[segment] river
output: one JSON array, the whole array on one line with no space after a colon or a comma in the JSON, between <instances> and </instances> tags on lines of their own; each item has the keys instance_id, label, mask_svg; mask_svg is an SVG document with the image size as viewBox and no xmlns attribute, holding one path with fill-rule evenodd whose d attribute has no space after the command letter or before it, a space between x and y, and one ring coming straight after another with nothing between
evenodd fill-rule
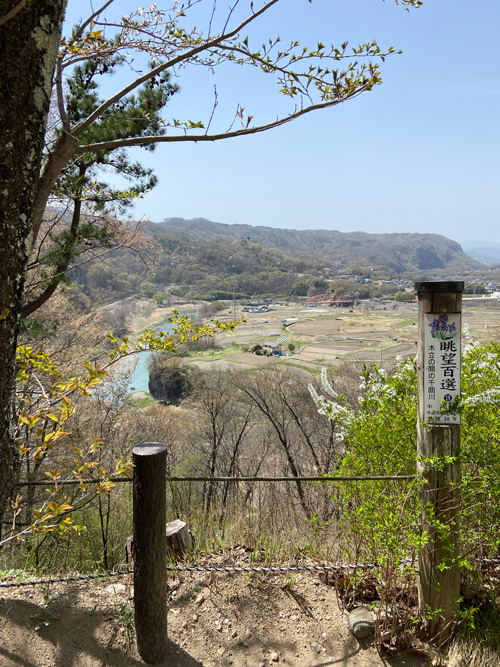
<instances>
[{"instance_id":1,"label":"river","mask_svg":"<svg viewBox=\"0 0 500 667\"><path fill-rule=\"evenodd\" d=\"M149 377L148 364L154 351L146 350L138 354L138 361L127 385L128 392L149 392ZM156 331L163 331L168 334L172 332L173 326L169 321L170 313L163 323L156 327ZM182 315L186 315L191 318L196 318L199 314L196 309L185 312L180 311Z\"/></svg>"},{"instance_id":2,"label":"river","mask_svg":"<svg viewBox=\"0 0 500 667\"><path fill-rule=\"evenodd\" d=\"M138 354L138 360L133 373L129 379L127 387L128 392L133 392L138 391L149 392L149 385L148 387L149 377L148 364L153 351L146 350Z\"/></svg>"}]
</instances>

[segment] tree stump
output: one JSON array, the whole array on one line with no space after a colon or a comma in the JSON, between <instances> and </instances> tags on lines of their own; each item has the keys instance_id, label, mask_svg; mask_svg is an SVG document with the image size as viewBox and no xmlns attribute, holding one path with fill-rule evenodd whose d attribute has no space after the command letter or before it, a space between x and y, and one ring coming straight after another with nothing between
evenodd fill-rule
<instances>
[{"instance_id":1,"label":"tree stump","mask_svg":"<svg viewBox=\"0 0 500 667\"><path fill-rule=\"evenodd\" d=\"M186 524L186 523L180 520L176 520L165 525L166 526L167 555L173 555L175 559L180 559L193 548L193 537Z\"/></svg>"},{"instance_id":2,"label":"tree stump","mask_svg":"<svg viewBox=\"0 0 500 667\"><path fill-rule=\"evenodd\" d=\"M194 538L186 523L180 520L176 520L166 524L166 546L167 556L172 556L177 560L181 559L193 548L194 542ZM125 550L125 561L132 570L134 566L134 548L133 537L129 536L126 541Z\"/></svg>"}]
</instances>

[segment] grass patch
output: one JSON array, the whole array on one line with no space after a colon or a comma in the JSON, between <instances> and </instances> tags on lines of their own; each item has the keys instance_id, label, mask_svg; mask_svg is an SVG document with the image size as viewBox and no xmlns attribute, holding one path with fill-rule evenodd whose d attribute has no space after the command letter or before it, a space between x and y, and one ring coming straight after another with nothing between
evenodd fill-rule
<instances>
[{"instance_id":1,"label":"grass patch","mask_svg":"<svg viewBox=\"0 0 500 667\"><path fill-rule=\"evenodd\" d=\"M189 360L202 360L211 361L221 359L225 359L233 353L243 352L248 351L249 346L247 344L243 344L232 342L223 348L195 351L189 353Z\"/></svg>"},{"instance_id":2,"label":"grass patch","mask_svg":"<svg viewBox=\"0 0 500 667\"><path fill-rule=\"evenodd\" d=\"M286 341L286 343L291 342L293 343L295 347L295 351L297 351L302 347L311 343L310 342L309 340L304 340L300 338L292 337L291 341Z\"/></svg>"},{"instance_id":3,"label":"grass patch","mask_svg":"<svg viewBox=\"0 0 500 667\"><path fill-rule=\"evenodd\" d=\"M36 581L37 577L35 573L20 569L0 569L0 580L11 578L15 578L15 583L20 583L25 582Z\"/></svg>"},{"instance_id":4,"label":"grass patch","mask_svg":"<svg viewBox=\"0 0 500 667\"><path fill-rule=\"evenodd\" d=\"M399 321L394 324L394 328L398 330L405 327L409 327L417 324L417 317L415 317L410 319L406 319Z\"/></svg>"},{"instance_id":5,"label":"grass patch","mask_svg":"<svg viewBox=\"0 0 500 667\"><path fill-rule=\"evenodd\" d=\"M465 623L460 626L448 653L448 667L497 667L500 663L500 618L498 602L489 601L485 604L480 604L473 617L473 623Z\"/></svg>"},{"instance_id":6,"label":"grass patch","mask_svg":"<svg viewBox=\"0 0 500 667\"><path fill-rule=\"evenodd\" d=\"M154 406L158 404L157 400L153 398L148 394L148 396L137 398L133 398L132 396L128 396L125 401L127 405L135 408L142 409Z\"/></svg>"},{"instance_id":7,"label":"grass patch","mask_svg":"<svg viewBox=\"0 0 500 667\"><path fill-rule=\"evenodd\" d=\"M191 352L190 351L189 358L193 360L214 360L224 358L227 356L227 352L224 348L219 350L206 350Z\"/></svg>"}]
</instances>

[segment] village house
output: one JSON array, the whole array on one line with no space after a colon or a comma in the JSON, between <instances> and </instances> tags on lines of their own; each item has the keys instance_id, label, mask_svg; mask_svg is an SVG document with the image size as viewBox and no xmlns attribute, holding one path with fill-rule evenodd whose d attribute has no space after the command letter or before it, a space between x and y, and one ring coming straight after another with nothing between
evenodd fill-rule
<instances>
[{"instance_id":1,"label":"village house","mask_svg":"<svg viewBox=\"0 0 500 667\"><path fill-rule=\"evenodd\" d=\"M268 356L281 356L282 352L282 348L280 343L268 341L264 343L262 349L262 353Z\"/></svg>"}]
</instances>

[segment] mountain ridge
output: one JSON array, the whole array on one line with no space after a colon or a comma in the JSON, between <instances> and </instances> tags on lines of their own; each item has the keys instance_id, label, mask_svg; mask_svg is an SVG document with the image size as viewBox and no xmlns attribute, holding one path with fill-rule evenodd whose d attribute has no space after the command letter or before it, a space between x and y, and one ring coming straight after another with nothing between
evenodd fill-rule
<instances>
[{"instance_id":1,"label":"mountain ridge","mask_svg":"<svg viewBox=\"0 0 500 667\"><path fill-rule=\"evenodd\" d=\"M185 219L173 217L157 223L150 223L148 229L155 236L164 232L181 239L200 242L213 240L217 238L234 239L246 239L275 249L281 252L315 262L324 261L326 266L332 264L340 268L355 264L385 266L399 274L438 270L458 271L483 267L482 263L472 258L464 251L459 243L439 234L396 232L380 234L365 232L342 232L335 230L308 230L284 229L258 225L218 223L204 218Z\"/></svg>"}]
</instances>

